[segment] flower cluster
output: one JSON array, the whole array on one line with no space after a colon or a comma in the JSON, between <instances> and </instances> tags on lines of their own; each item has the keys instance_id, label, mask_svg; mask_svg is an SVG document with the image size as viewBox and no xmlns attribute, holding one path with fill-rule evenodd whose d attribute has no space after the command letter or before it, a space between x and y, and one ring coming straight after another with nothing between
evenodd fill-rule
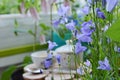
<instances>
[{"instance_id":1,"label":"flower cluster","mask_svg":"<svg viewBox=\"0 0 120 80\"><path fill-rule=\"evenodd\" d=\"M90 52L89 59L83 64L89 68L91 68L92 66L92 78L95 80L109 79L108 76L109 75L112 73L112 70L116 70L116 74L117 74L117 70L113 67L115 61L113 62L109 62L110 59L115 59L116 58L114 53L119 52L119 48L117 48L115 52L114 47L114 46L118 44L113 43L113 41L105 35L105 33L109 28L114 20L113 15L114 10L117 5L118 1L119 0L87 0L85 5L81 8L83 9L78 9L84 14L78 14L75 8L74 9L72 3L70 7L70 5L60 5L60 8L59 6L58 11L59 19L53 20L53 22L52 22L55 29L59 29L61 24L64 25L65 28L72 33L72 39L71 37L74 46L73 53L73 55L77 56L81 53L83 53L88 50L90 50ZM79 67L81 68L76 67L78 74L83 74L83 68ZM57 58L59 65L61 61L60 60L61 56L59 55L55 58ZM102 71L106 71L107 78L106 76L102 78L101 75L104 75ZM78 16L80 15L84 17L82 21L79 21L80 18L82 18ZM87 43L87 46L84 46L83 43ZM78 60L78 62L80 61L77 59L74 61L76 61ZM104 60L104 61L101 60L105 59ZM100 72L100 73L97 72L101 71ZM89 76L90 77L91 79L91 76ZM74 11L71 11L72 10ZM73 18L70 18L71 17ZM111 48L108 48L109 47ZM107 74L108 73L110 74Z\"/></svg>"}]
</instances>

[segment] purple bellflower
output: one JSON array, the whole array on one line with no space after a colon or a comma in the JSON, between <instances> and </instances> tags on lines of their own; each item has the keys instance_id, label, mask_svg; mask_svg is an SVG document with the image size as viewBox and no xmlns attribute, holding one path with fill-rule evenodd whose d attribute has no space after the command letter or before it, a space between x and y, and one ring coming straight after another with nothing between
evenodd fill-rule
<instances>
[{"instance_id":1,"label":"purple bellflower","mask_svg":"<svg viewBox=\"0 0 120 80\"><path fill-rule=\"evenodd\" d=\"M95 26L94 28L94 25L91 20L87 22L83 22L81 26L82 26L81 31L83 34L87 35L91 35L94 30Z\"/></svg>"},{"instance_id":2,"label":"purple bellflower","mask_svg":"<svg viewBox=\"0 0 120 80\"><path fill-rule=\"evenodd\" d=\"M84 70L83 67L81 67L77 69L77 73L80 75L83 75L84 74Z\"/></svg>"},{"instance_id":3,"label":"purple bellflower","mask_svg":"<svg viewBox=\"0 0 120 80\"><path fill-rule=\"evenodd\" d=\"M106 4L107 2L106 7L106 11L111 12L112 12L116 5L117 5L118 1L119 0L106 0Z\"/></svg>"},{"instance_id":4,"label":"purple bellflower","mask_svg":"<svg viewBox=\"0 0 120 80\"><path fill-rule=\"evenodd\" d=\"M58 15L63 17L66 16L70 8L71 7L67 6L61 5L61 6L58 10Z\"/></svg>"},{"instance_id":5,"label":"purple bellflower","mask_svg":"<svg viewBox=\"0 0 120 80\"><path fill-rule=\"evenodd\" d=\"M102 8L105 8L106 6L106 0L102 0Z\"/></svg>"},{"instance_id":6,"label":"purple bellflower","mask_svg":"<svg viewBox=\"0 0 120 80\"><path fill-rule=\"evenodd\" d=\"M66 24L66 28L69 30L73 31L75 28L75 24L72 20L71 22Z\"/></svg>"},{"instance_id":7,"label":"purple bellflower","mask_svg":"<svg viewBox=\"0 0 120 80\"><path fill-rule=\"evenodd\" d=\"M88 68L91 64L89 60L86 60L85 64Z\"/></svg>"},{"instance_id":8,"label":"purple bellflower","mask_svg":"<svg viewBox=\"0 0 120 80\"><path fill-rule=\"evenodd\" d=\"M75 46L75 53L78 54L86 50L87 48L83 46L82 46L80 42L77 42Z\"/></svg>"},{"instance_id":9,"label":"purple bellflower","mask_svg":"<svg viewBox=\"0 0 120 80\"><path fill-rule=\"evenodd\" d=\"M92 38L90 36L83 34L77 34L77 39L81 42L92 42Z\"/></svg>"},{"instance_id":10,"label":"purple bellflower","mask_svg":"<svg viewBox=\"0 0 120 80\"><path fill-rule=\"evenodd\" d=\"M60 23L60 19L58 20L53 20L52 23L54 27L54 28L58 28L58 26Z\"/></svg>"},{"instance_id":11,"label":"purple bellflower","mask_svg":"<svg viewBox=\"0 0 120 80\"><path fill-rule=\"evenodd\" d=\"M61 63L61 56L62 55L58 54L56 56L57 61L60 66Z\"/></svg>"},{"instance_id":12,"label":"purple bellflower","mask_svg":"<svg viewBox=\"0 0 120 80\"><path fill-rule=\"evenodd\" d=\"M98 8L96 8L96 13L97 17L102 18L100 19L105 19L105 16L103 12L100 12L102 11Z\"/></svg>"},{"instance_id":13,"label":"purple bellflower","mask_svg":"<svg viewBox=\"0 0 120 80\"><path fill-rule=\"evenodd\" d=\"M87 3L92 4L92 0L87 0Z\"/></svg>"},{"instance_id":14,"label":"purple bellflower","mask_svg":"<svg viewBox=\"0 0 120 80\"><path fill-rule=\"evenodd\" d=\"M119 52L120 54L120 47L116 46L114 47L114 51Z\"/></svg>"},{"instance_id":15,"label":"purple bellflower","mask_svg":"<svg viewBox=\"0 0 120 80\"><path fill-rule=\"evenodd\" d=\"M53 55L52 53L49 53L47 57L47 59L52 59Z\"/></svg>"},{"instance_id":16,"label":"purple bellflower","mask_svg":"<svg viewBox=\"0 0 120 80\"><path fill-rule=\"evenodd\" d=\"M99 62L99 67L96 69L107 70L111 70L111 68L108 60L106 56L104 60L105 61L99 61L98 64Z\"/></svg>"},{"instance_id":17,"label":"purple bellflower","mask_svg":"<svg viewBox=\"0 0 120 80\"><path fill-rule=\"evenodd\" d=\"M83 7L82 12L86 15L88 15L90 12L90 7L87 5Z\"/></svg>"},{"instance_id":18,"label":"purple bellflower","mask_svg":"<svg viewBox=\"0 0 120 80\"><path fill-rule=\"evenodd\" d=\"M51 68L50 67L52 64L52 59L47 59L44 61L44 65L45 69Z\"/></svg>"},{"instance_id":19,"label":"purple bellflower","mask_svg":"<svg viewBox=\"0 0 120 80\"><path fill-rule=\"evenodd\" d=\"M58 45L54 42L48 41L48 49L51 50L56 46Z\"/></svg>"}]
</instances>

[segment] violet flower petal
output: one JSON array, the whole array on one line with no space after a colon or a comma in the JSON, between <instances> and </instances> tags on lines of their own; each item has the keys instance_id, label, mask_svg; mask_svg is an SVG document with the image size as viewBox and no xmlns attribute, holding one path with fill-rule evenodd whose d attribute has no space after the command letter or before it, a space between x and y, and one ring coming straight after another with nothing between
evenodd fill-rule
<instances>
[{"instance_id":1,"label":"violet flower petal","mask_svg":"<svg viewBox=\"0 0 120 80\"><path fill-rule=\"evenodd\" d=\"M106 4L107 2L106 7L106 11L111 12L112 12L116 5L117 5L118 1L119 0L106 0Z\"/></svg>"},{"instance_id":2,"label":"violet flower petal","mask_svg":"<svg viewBox=\"0 0 120 80\"><path fill-rule=\"evenodd\" d=\"M66 28L69 30L73 31L75 28L75 24L72 20L70 23L66 24Z\"/></svg>"},{"instance_id":3,"label":"violet flower petal","mask_svg":"<svg viewBox=\"0 0 120 80\"><path fill-rule=\"evenodd\" d=\"M61 64L61 55L59 54L57 54L56 57L58 64Z\"/></svg>"},{"instance_id":4,"label":"violet flower petal","mask_svg":"<svg viewBox=\"0 0 120 80\"><path fill-rule=\"evenodd\" d=\"M54 42L48 41L48 49L51 50L58 45Z\"/></svg>"},{"instance_id":5,"label":"violet flower petal","mask_svg":"<svg viewBox=\"0 0 120 80\"><path fill-rule=\"evenodd\" d=\"M78 40L82 42L92 42L92 38L91 37L84 34L78 34L77 37Z\"/></svg>"},{"instance_id":6,"label":"violet flower petal","mask_svg":"<svg viewBox=\"0 0 120 80\"><path fill-rule=\"evenodd\" d=\"M81 43L79 42L77 42L75 46L75 53L78 54L85 51L87 48L85 46L81 46Z\"/></svg>"},{"instance_id":7,"label":"violet flower petal","mask_svg":"<svg viewBox=\"0 0 120 80\"><path fill-rule=\"evenodd\" d=\"M90 7L87 5L83 7L82 12L86 15L88 15L90 11Z\"/></svg>"},{"instance_id":8,"label":"violet flower petal","mask_svg":"<svg viewBox=\"0 0 120 80\"><path fill-rule=\"evenodd\" d=\"M111 68L108 60L106 56L104 60L105 61L99 61L98 64L99 62L99 67L96 69L107 70L111 70Z\"/></svg>"}]
</instances>

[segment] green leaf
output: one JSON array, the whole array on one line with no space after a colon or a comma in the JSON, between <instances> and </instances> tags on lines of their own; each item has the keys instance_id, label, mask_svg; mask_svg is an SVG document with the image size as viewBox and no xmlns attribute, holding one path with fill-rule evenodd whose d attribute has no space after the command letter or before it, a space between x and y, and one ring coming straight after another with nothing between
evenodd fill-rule
<instances>
[{"instance_id":1,"label":"green leaf","mask_svg":"<svg viewBox=\"0 0 120 80\"><path fill-rule=\"evenodd\" d=\"M115 41L116 41L120 42L120 19L116 21L110 26L112 27L109 27L109 28L106 32L105 34L110 38Z\"/></svg>"},{"instance_id":2,"label":"green leaf","mask_svg":"<svg viewBox=\"0 0 120 80\"><path fill-rule=\"evenodd\" d=\"M0 80L10 80L12 73L18 68L16 66L12 66L10 67L2 73L1 78Z\"/></svg>"},{"instance_id":3,"label":"green leaf","mask_svg":"<svg viewBox=\"0 0 120 80\"><path fill-rule=\"evenodd\" d=\"M28 33L34 36L35 36L35 35L32 30L28 30Z\"/></svg>"},{"instance_id":4,"label":"green leaf","mask_svg":"<svg viewBox=\"0 0 120 80\"><path fill-rule=\"evenodd\" d=\"M15 18L14 23L16 29L18 26L18 22Z\"/></svg>"},{"instance_id":5,"label":"green leaf","mask_svg":"<svg viewBox=\"0 0 120 80\"><path fill-rule=\"evenodd\" d=\"M23 62L24 64L28 64L32 63L31 57L29 56L25 56Z\"/></svg>"}]
</instances>

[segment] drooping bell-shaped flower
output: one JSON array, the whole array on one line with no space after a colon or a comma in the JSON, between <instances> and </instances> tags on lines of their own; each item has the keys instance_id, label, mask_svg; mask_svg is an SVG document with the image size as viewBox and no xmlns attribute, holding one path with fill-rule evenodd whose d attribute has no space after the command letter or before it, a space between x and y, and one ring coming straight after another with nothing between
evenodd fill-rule
<instances>
[{"instance_id":1,"label":"drooping bell-shaped flower","mask_svg":"<svg viewBox=\"0 0 120 80\"><path fill-rule=\"evenodd\" d=\"M82 75L85 73L84 70L84 69L85 68L81 67L77 69L77 74Z\"/></svg>"},{"instance_id":2,"label":"drooping bell-shaped flower","mask_svg":"<svg viewBox=\"0 0 120 80\"><path fill-rule=\"evenodd\" d=\"M50 67L52 64L52 59L48 59L44 61L44 65L45 69L51 68Z\"/></svg>"},{"instance_id":3,"label":"drooping bell-shaped flower","mask_svg":"<svg viewBox=\"0 0 120 80\"><path fill-rule=\"evenodd\" d=\"M41 0L41 8L44 13L48 12L47 3L47 1L45 0Z\"/></svg>"},{"instance_id":4,"label":"drooping bell-shaped flower","mask_svg":"<svg viewBox=\"0 0 120 80\"><path fill-rule=\"evenodd\" d=\"M91 64L89 60L86 60L85 64L88 68Z\"/></svg>"},{"instance_id":5,"label":"drooping bell-shaped flower","mask_svg":"<svg viewBox=\"0 0 120 80\"><path fill-rule=\"evenodd\" d=\"M92 0L87 0L87 3L92 4Z\"/></svg>"},{"instance_id":6,"label":"drooping bell-shaped flower","mask_svg":"<svg viewBox=\"0 0 120 80\"><path fill-rule=\"evenodd\" d=\"M82 10L83 14L88 15L90 12L90 8L87 4L86 6L84 6Z\"/></svg>"},{"instance_id":7,"label":"drooping bell-shaped flower","mask_svg":"<svg viewBox=\"0 0 120 80\"><path fill-rule=\"evenodd\" d=\"M57 54L56 57L58 64L61 64L61 55L59 54Z\"/></svg>"},{"instance_id":8,"label":"drooping bell-shaped flower","mask_svg":"<svg viewBox=\"0 0 120 80\"><path fill-rule=\"evenodd\" d=\"M76 37L79 41L84 42L92 42L92 38L90 36L83 34L77 34L77 37Z\"/></svg>"},{"instance_id":9,"label":"drooping bell-shaped flower","mask_svg":"<svg viewBox=\"0 0 120 80\"><path fill-rule=\"evenodd\" d=\"M66 16L70 8L71 7L67 6L61 5L58 10L58 15L63 17Z\"/></svg>"},{"instance_id":10,"label":"drooping bell-shaped flower","mask_svg":"<svg viewBox=\"0 0 120 80\"><path fill-rule=\"evenodd\" d=\"M75 46L75 53L78 54L85 51L87 49L84 45L83 47L80 42L77 42Z\"/></svg>"},{"instance_id":11,"label":"drooping bell-shaped flower","mask_svg":"<svg viewBox=\"0 0 120 80\"><path fill-rule=\"evenodd\" d=\"M54 27L54 28L58 28L59 23L60 25L60 20L53 20L52 23Z\"/></svg>"},{"instance_id":12,"label":"drooping bell-shaped flower","mask_svg":"<svg viewBox=\"0 0 120 80\"><path fill-rule=\"evenodd\" d=\"M84 22L81 24L82 28L81 27L81 32L86 35L91 35L94 30L94 25L92 21L91 20L87 22Z\"/></svg>"},{"instance_id":13,"label":"drooping bell-shaped flower","mask_svg":"<svg viewBox=\"0 0 120 80\"><path fill-rule=\"evenodd\" d=\"M98 8L96 8L96 13L97 17L102 18L100 19L105 19L105 16L103 12Z\"/></svg>"},{"instance_id":14,"label":"drooping bell-shaped flower","mask_svg":"<svg viewBox=\"0 0 120 80\"><path fill-rule=\"evenodd\" d=\"M58 45L54 42L48 41L48 49L51 50L56 46Z\"/></svg>"},{"instance_id":15,"label":"drooping bell-shaped flower","mask_svg":"<svg viewBox=\"0 0 120 80\"><path fill-rule=\"evenodd\" d=\"M106 0L102 0L102 8L105 8L106 6Z\"/></svg>"},{"instance_id":16,"label":"drooping bell-shaped flower","mask_svg":"<svg viewBox=\"0 0 120 80\"><path fill-rule=\"evenodd\" d=\"M35 20L39 20L39 15L35 7L31 7L30 10L30 12L32 16Z\"/></svg>"},{"instance_id":17,"label":"drooping bell-shaped flower","mask_svg":"<svg viewBox=\"0 0 120 80\"><path fill-rule=\"evenodd\" d=\"M23 1L20 6L20 12L23 14L25 14L25 6Z\"/></svg>"},{"instance_id":18,"label":"drooping bell-shaped flower","mask_svg":"<svg viewBox=\"0 0 120 80\"><path fill-rule=\"evenodd\" d=\"M116 5L117 5L118 1L119 0L106 0L106 4L107 2L106 7L106 11L111 12L112 12Z\"/></svg>"},{"instance_id":19,"label":"drooping bell-shaped flower","mask_svg":"<svg viewBox=\"0 0 120 80\"><path fill-rule=\"evenodd\" d=\"M73 31L75 28L75 24L72 20L71 22L66 24L66 28L69 30Z\"/></svg>"},{"instance_id":20,"label":"drooping bell-shaped flower","mask_svg":"<svg viewBox=\"0 0 120 80\"><path fill-rule=\"evenodd\" d=\"M111 68L108 60L106 56L104 60L105 61L99 61L98 64L99 62L99 67L96 69L107 70L111 70Z\"/></svg>"}]
</instances>

